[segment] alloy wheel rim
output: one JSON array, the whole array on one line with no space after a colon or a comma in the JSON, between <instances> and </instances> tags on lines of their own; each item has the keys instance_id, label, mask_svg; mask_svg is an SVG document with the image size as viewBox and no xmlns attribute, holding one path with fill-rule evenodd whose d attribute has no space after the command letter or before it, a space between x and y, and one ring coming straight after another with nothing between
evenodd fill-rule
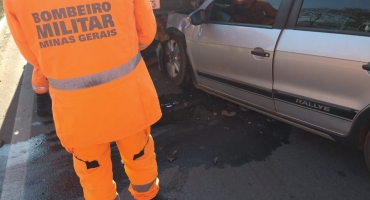
<instances>
[{"instance_id":1,"label":"alloy wheel rim","mask_svg":"<svg viewBox=\"0 0 370 200\"><path fill-rule=\"evenodd\" d=\"M166 52L165 52L168 59L166 63L166 69L168 73L169 76L173 78L177 77L179 73L181 64L181 61L179 48L177 42L174 40L169 40L166 45Z\"/></svg>"}]
</instances>

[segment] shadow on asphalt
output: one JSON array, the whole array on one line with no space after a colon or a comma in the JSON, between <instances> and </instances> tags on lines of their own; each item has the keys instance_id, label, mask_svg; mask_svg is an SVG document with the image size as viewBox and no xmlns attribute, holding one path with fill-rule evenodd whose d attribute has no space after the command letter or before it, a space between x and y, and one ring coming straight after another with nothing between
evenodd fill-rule
<instances>
[{"instance_id":1,"label":"shadow on asphalt","mask_svg":"<svg viewBox=\"0 0 370 200\"><path fill-rule=\"evenodd\" d=\"M18 85L15 92L7 111L5 117L4 115L4 120L2 125L0 129L0 140L4 142L5 143L10 143L13 133L14 122L15 122L17 108L20 94L22 79L23 81L23 73L19 80ZM26 66L27 65L23 66L26 67Z\"/></svg>"},{"instance_id":2,"label":"shadow on asphalt","mask_svg":"<svg viewBox=\"0 0 370 200\"><path fill-rule=\"evenodd\" d=\"M196 167L203 166L207 169L216 167L221 168L228 166L237 167L252 161L264 161L275 150L285 144L289 144L288 140L291 128L289 125L268 118L251 110L243 110L237 105L229 102L196 89L191 85L182 89L182 93L166 93L159 96L163 116L157 123L152 126L152 132L155 143L159 173L173 167L178 166L179 170L169 186L161 186L164 193L173 190L180 190L185 183L190 169ZM117 188L119 192L130 184L126 175L120 170L122 167L117 149L113 147L112 158L114 162L115 179L125 181L117 181ZM168 82L166 77L159 73L155 63L148 68L153 79L163 79L162 83L157 83L155 87L164 87ZM229 112L236 111L236 116L225 116L221 115L222 109ZM174 161L169 161L175 151L177 152Z\"/></svg>"},{"instance_id":3,"label":"shadow on asphalt","mask_svg":"<svg viewBox=\"0 0 370 200\"><path fill-rule=\"evenodd\" d=\"M188 108L172 113L168 113L153 127L153 131L161 134L157 136L154 135L157 146L156 151L158 158L158 164L160 172L172 167L179 166L178 171L168 186L163 188L164 192L173 190L180 191L185 184L190 169L196 167L202 166L206 169L215 168L223 168L227 166L238 167L252 161L264 161L275 150L285 144L289 143L290 126L276 121L268 121L266 117L251 111L241 111L237 105L231 104L221 99L206 94L202 94L203 100L196 104ZM230 117L221 115L221 110L236 111L236 116ZM169 162L168 157L169 159L175 150L177 153L176 160Z\"/></svg>"},{"instance_id":4,"label":"shadow on asphalt","mask_svg":"<svg viewBox=\"0 0 370 200\"><path fill-rule=\"evenodd\" d=\"M196 89L191 86L181 89L181 92L170 92L179 89L170 85L165 77L159 72L155 63L148 68L157 88L162 87L169 87L169 93L161 93L159 97L163 116L157 123L152 126L152 133L154 138L160 177L165 170L176 167L177 169L169 184L162 185L162 192L166 194L173 191L181 192L186 183L191 169L200 166L208 170L214 168L239 167L253 161L258 162L264 161L276 150L286 144L290 144L291 126L274 120L250 110L245 110L234 104ZM31 133L34 137L27 141L31 154L25 166L15 165L12 168L14 176L26 169L24 196L24 199L80 199L83 195L79 180L73 169L72 156L64 150L54 131L42 132L46 130L39 128L45 125L49 125L53 122L44 121L38 126L32 126ZM333 151L336 156L332 159L350 163L349 167L361 174L364 170L356 164L362 158L356 152L326 139L310 134L298 136L307 139L307 149L318 148L322 151ZM117 191L121 192L127 188L129 184L128 178L124 171L117 147L112 143L112 155L114 178L117 184ZM229 112L236 111L236 116L221 116L222 109ZM339 176L346 176L347 171L337 171ZM17 95L15 95L11 105L16 107ZM8 120L16 115L8 111L7 116ZM5 170L6 163L0 164L1 171ZM171 162L167 159L171 157L175 159ZM34 117L33 122L41 121ZM174 151L177 151L176 156L172 157ZM0 177L0 181L4 181L4 177ZM316 142L321 144L310 144Z\"/></svg>"}]
</instances>

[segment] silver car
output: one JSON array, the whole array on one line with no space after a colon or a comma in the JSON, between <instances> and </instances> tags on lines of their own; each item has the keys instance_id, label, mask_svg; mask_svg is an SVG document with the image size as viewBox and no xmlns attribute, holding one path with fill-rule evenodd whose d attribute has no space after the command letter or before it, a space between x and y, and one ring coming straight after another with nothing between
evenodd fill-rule
<instances>
[{"instance_id":1,"label":"silver car","mask_svg":"<svg viewBox=\"0 0 370 200\"><path fill-rule=\"evenodd\" d=\"M367 164L370 168L370 91L370 0L324 0L206 0L200 7L190 14L181 14L175 13L168 16L167 29L170 39L158 44L157 51L160 69L177 85L185 85L191 81L198 88L205 91L279 120L332 140L351 145L364 150Z\"/></svg>"}]
</instances>

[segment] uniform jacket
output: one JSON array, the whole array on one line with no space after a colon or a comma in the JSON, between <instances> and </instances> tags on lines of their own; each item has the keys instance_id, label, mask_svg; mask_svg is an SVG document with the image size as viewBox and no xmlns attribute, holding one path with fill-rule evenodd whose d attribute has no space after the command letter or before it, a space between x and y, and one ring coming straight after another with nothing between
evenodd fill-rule
<instances>
[{"instance_id":1,"label":"uniform jacket","mask_svg":"<svg viewBox=\"0 0 370 200\"><path fill-rule=\"evenodd\" d=\"M94 76L99 76L103 73L123 66L137 56L139 51L152 42L156 31L156 24L149 0L38 0L37 2L24 0L4 0L4 7L9 26L16 43L24 57L36 68L40 68L50 82L50 92L53 103L53 113L56 131L64 147L81 147L96 144L110 142L140 131L155 123L161 116L158 98L154 87L144 62L141 58L135 68L126 75L117 77L113 80L104 82L104 77L98 80ZM81 84L74 89L73 84L82 77L88 77L81 89ZM57 88L53 87L52 80L63 83ZM60 89L59 87L65 85L63 81L70 83L70 87Z\"/></svg>"}]
</instances>

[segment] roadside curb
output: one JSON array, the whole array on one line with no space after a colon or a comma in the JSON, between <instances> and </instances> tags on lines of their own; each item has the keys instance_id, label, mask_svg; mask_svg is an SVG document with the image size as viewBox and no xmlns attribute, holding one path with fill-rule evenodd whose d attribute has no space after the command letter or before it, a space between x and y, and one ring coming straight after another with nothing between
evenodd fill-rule
<instances>
[{"instance_id":1,"label":"roadside curb","mask_svg":"<svg viewBox=\"0 0 370 200\"><path fill-rule=\"evenodd\" d=\"M0 21L0 48L1 48L5 39L4 33L5 35L6 31L6 30L8 26L7 21L5 16L1 18Z\"/></svg>"}]
</instances>

